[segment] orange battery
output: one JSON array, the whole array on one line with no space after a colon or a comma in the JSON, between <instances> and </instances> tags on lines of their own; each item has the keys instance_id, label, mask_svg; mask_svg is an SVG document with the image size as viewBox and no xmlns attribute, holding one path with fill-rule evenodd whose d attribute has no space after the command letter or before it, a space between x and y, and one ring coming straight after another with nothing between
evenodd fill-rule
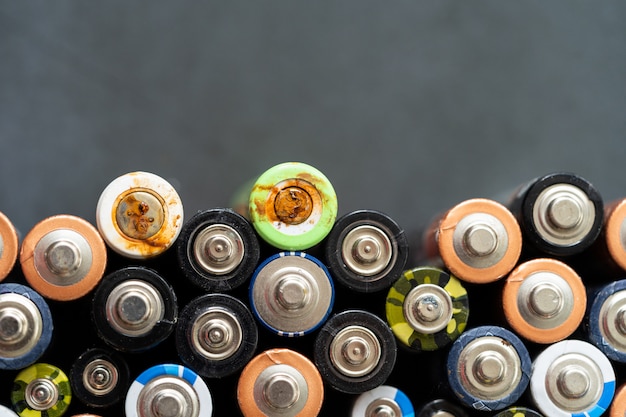
<instances>
[{"instance_id":1,"label":"orange battery","mask_svg":"<svg viewBox=\"0 0 626 417\"><path fill-rule=\"evenodd\" d=\"M100 281L105 270L107 258L105 243L95 227L82 218L70 215L57 215L45 219L34 226L24 238L20 253L20 262L24 275L30 286L43 296L53 300L64 301L77 299L89 293Z\"/></svg>"},{"instance_id":2,"label":"orange battery","mask_svg":"<svg viewBox=\"0 0 626 417\"><path fill-rule=\"evenodd\" d=\"M479 284L493 282L507 275L516 265L520 256L522 245L522 239L520 227L511 212L504 206L493 200L478 198L463 201L450 209L434 222L424 235L425 256L430 259L440 257L446 267L454 275L464 281Z\"/></svg>"},{"instance_id":3,"label":"orange battery","mask_svg":"<svg viewBox=\"0 0 626 417\"><path fill-rule=\"evenodd\" d=\"M622 384L616 391L611 404L609 417L622 417L626 416L626 384Z\"/></svg>"},{"instance_id":4,"label":"orange battery","mask_svg":"<svg viewBox=\"0 0 626 417\"><path fill-rule=\"evenodd\" d=\"M290 349L277 349L268 350L258 355L249 362L243 370L240 376L237 389L237 395L240 409L245 417L255 417L261 415L270 417L288 415L303 417L313 417L319 414L323 401L324 393L323 382L320 374L315 366L308 358Z\"/></svg>"},{"instance_id":5,"label":"orange battery","mask_svg":"<svg viewBox=\"0 0 626 417\"><path fill-rule=\"evenodd\" d=\"M626 270L626 198L612 202L605 207L605 220L603 234L604 241L610 257L622 270Z\"/></svg>"},{"instance_id":6,"label":"orange battery","mask_svg":"<svg viewBox=\"0 0 626 417\"><path fill-rule=\"evenodd\" d=\"M581 279L573 269L564 263L555 259L543 258L537 258L520 264L510 273L505 282L502 297L502 304L506 320L518 335L532 342L544 344L553 343L564 339L571 335L580 324L584 316L586 308L586 291Z\"/></svg>"},{"instance_id":7,"label":"orange battery","mask_svg":"<svg viewBox=\"0 0 626 417\"><path fill-rule=\"evenodd\" d=\"M18 255L19 243L17 232L10 220L4 214L0 212L0 281L2 281L9 273L12 269L16 261Z\"/></svg>"}]
</instances>

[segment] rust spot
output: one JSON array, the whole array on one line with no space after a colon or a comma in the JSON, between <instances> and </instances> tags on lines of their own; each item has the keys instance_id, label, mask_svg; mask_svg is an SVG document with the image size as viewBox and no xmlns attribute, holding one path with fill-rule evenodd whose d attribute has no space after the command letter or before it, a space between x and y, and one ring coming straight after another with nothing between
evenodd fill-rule
<instances>
[{"instance_id":1,"label":"rust spot","mask_svg":"<svg viewBox=\"0 0 626 417\"><path fill-rule=\"evenodd\" d=\"M311 214L313 207L312 197L304 189L297 187L288 187L279 191L274 200L274 209L277 216L284 224L295 225L304 222Z\"/></svg>"}]
</instances>

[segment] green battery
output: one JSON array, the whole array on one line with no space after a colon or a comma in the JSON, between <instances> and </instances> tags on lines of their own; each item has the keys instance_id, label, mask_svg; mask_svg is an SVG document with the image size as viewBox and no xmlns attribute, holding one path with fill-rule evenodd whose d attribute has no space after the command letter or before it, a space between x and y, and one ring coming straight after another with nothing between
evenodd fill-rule
<instances>
[{"instance_id":1,"label":"green battery","mask_svg":"<svg viewBox=\"0 0 626 417\"><path fill-rule=\"evenodd\" d=\"M38 363L28 367L23 370L16 376L11 394L11 399L14 409L20 417L60 417L66 412L71 400L71 389L69 379L63 371L55 366L43 363Z\"/></svg>"}]
</instances>

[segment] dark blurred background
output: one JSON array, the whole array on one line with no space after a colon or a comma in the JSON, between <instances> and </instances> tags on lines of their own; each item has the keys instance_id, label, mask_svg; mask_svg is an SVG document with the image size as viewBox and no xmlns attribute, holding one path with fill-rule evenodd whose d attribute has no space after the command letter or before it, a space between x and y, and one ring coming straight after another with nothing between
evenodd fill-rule
<instances>
[{"instance_id":1,"label":"dark blurred background","mask_svg":"<svg viewBox=\"0 0 626 417\"><path fill-rule=\"evenodd\" d=\"M618 1L438 2L399 1L235 2L0 2L0 208L25 235L35 223L52 214L75 214L95 223L95 206L102 189L117 176L133 170L151 171L167 179L179 190L188 218L198 210L229 205L237 189L266 169L283 161L302 161L317 167L332 181L338 196L340 214L364 207L384 211L409 231L420 229L437 213L471 196L502 198L518 184L552 171L572 171L591 181L607 201L626 195L626 140L626 3Z\"/></svg>"}]
</instances>

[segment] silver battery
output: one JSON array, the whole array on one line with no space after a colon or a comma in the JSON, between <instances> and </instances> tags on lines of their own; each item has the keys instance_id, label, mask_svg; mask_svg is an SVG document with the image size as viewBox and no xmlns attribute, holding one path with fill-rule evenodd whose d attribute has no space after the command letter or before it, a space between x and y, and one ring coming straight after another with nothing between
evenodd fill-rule
<instances>
[{"instance_id":1,"label":"silver battery","mask_svg":"<svg viewBox=\"0 0 626 417\"><path fill-rule=\"evenodd\" d=\"M330 347L330 360L338 371L347 376L356 378L366 375L376 368L380 360L382 352L380 342L372 331L362 326L355 325L345 327L337 333L331 342Z\"/></svg>"},{"instance_id":2,"label":"silver battery","mask_svg":"<svg viewBox=\"0 0 626 417\"><path fill-rule=\"evenodd\" d=\"M420 284L412 289L406 296L403 305L403 314L408 324L416 331L423 334L434 334L446 328L453 315L453 306L451 296L441 287L434 284Z\"/></svg>"},{"instance_id":3,"label":"silver battery","mask_svg":"<svg viewBox=\"0 0 626 417\"><path fill-rule=\"evenodd\" d=\"M83 279L90 271L92 264L93 254L90 246L88 242L82 235L75 231L67 229L58 229L50 232L43 236L35 246L34 251L34 266L41 277L46 281L54 285L61 286L67 286L75 284Z\"/></svg>"},{"instance_id":4,"label":"silver battery","mask_svg":"<svg viewBox=\"0 0 626 417\"><path fill-rule=\"evenodd\" d=\"M558 327L568 320L574 307L574 294L568 282L560 276L552 272L545 271L534 273L525 278L518 290L517 301L519 311L525 321L534 327L541 329L549 329Z\"/></svg>"},{"instance_id":5,"label":"silver battery","mask_svg":"<svg viewBox=\"0 0 626 417\"><path fill-rule=\"evenodd\" d=\"M103 396L108 394L116 388L119 380L119 373L115 365L108 361L103 359L96 359L85 366L82 376L83 386L87 391L96 396Z\"/></svg>"},{"instance_id":6,"label":"silver battery","mask_svg":"<svg viewBox=\"0 0 626 417\"><path fill-rule=\"evenodd\" d=\"M241 325L235 316L229 311L220 307L211 307L196 319L192 326L192 345L196 351L209 360L222 360L231 356L238 350L241 345L243 336Z\"/></svg>"},{"instance_id":7,"label":"silver battery","mask_svg":"<svg viewBox=\"0 0 626 417\"><path fill-rule=\"evenodd\" d=\"M230 273L239 266L245 254L245 250L243 240L237 231L228 225L220 224L215 224L209 226L204 229L195 237L193 245L193 256L197 263L207 272L214 275L222 275Z\"/></svg>"},{"instance_id":8,"label":"silver battery","mask_svg":"<svg viewBox=\"0 0 626 417\"><path fill-rule=\"evenodd\" d=\"M40 312L37 306L30 299L15 293L4 293L0 295L0 358L14 358L19 357L27 353L35 347L39 341L43 331L43 320Z\"/></svg>"},{"instance_id":9,"label":"silver battery","mask_svg":"<svg viewBox=\"0 0 626 417\"><path fill-rule=\"evenodd\" d=\"M111 291L106 301L106 305L107 319L111 327L121 334L131 337L139 337L148 334L154 327L158 323L163 319L164 313L164 302L159 292L150 284L144 281L131 279L121 283Z\"/></svg>"},{"instance_id":10,"label":"silver battery","mask_svg":"<svg viewBox=\"0 0 626 417\"><path fill-rule=\"evenodd\" d=\"M192 386L186 380L170 375L162 375L151 380L144 386L139 394L137 402L137 410L139 417L198 417L200 413L200 399L197 393Z\"/></svg>"},{"instance_id":11,"label":"silver battery","mask_svg":"<svg viewBox=\"0 0 626 417\"><path fill-rule=\"evenodd\" d=\"M308 386L304 377L296 368L285 364L277 364L265 368L259 375L255 381L253 389L254 399L259 409L268 417L296 417L304 407L308 398Z\"/></svg>"},{"instance_id":12,"label":"silver battery","mask_svg":"<svg viewBox=\"0 0 626 417\"><path fill-rule=\"evenodd\" d=\"M507 251L509 238L505 227L501 221L493 215L486 213L473 213L462 218L458 223L453 234L453 245L456 255L467 265L474 268L487 268L495 265L502 260Z\"/></svg>"},{"instance_id":13,"label":"silver battery","mask_svg":"<svg viewBox=\"0 0 626 417\"><path fill-rule=\"evenodd\" d=\"M349 270L356 274L366 277L370 277L378 275L384 271L389 265L394 263L397 255L393 248L393 245L387 233L381 228L371 225L362 225L354 228L347 233L342 242L341 249L342 259Z\"/></svg>"}]
</instances>

